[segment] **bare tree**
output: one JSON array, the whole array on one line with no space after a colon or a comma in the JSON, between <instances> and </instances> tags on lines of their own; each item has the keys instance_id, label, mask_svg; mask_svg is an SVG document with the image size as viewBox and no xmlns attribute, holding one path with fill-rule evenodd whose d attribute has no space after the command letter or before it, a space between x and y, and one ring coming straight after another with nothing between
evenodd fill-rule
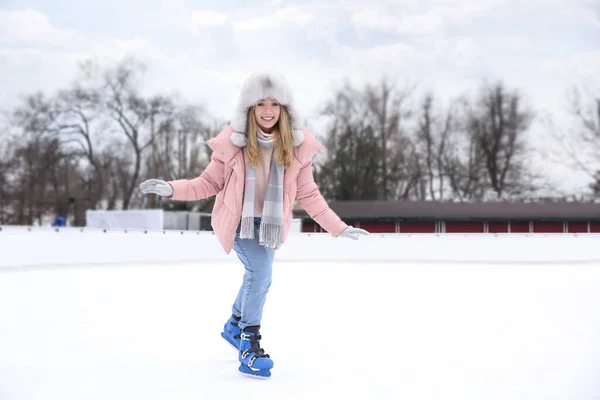
<instances>
[{"instance_id":1,"label":"bare tree","mask_svg":"<svg viewBox=\"0 0 600 400\"><path fill-rule=\"evenodd\" d=\"M468 109L467 131L470 136L475 139L477 145L483 153L486 173L491 189L495 194L497 198L514 195L518 195L530 190L530 182L527 173L527 159L526 136L533 114L523 103L522 96L516 91L511 92L505 88L503 84L499 83L492 86L484 85L481 90L477 102Z\"/></svg>"},{"instance_id":2,"label":"bare tree","mask_svg":"<svg viewBox=\"0 0 600 400\"><path fill-rule=\"evenodd\" d=\"M60 150L60 145L57 139L52 139L41 136L36 136L22 143L16 147L11 167L14 168L15 178L21 183L15 190L14 195L15 223L22 225L31 225L35 222L41 223L46 210L55 206L55 200L49 190L51 186L52 176L61 161L65 156Z\"/></svg>"},{"instance_id":3,"label":"bare tree","mask_svg":"<svg viewBox=\"0 0 600 400\"><path fill-rule=\"evenodd\" d=\"M0 139L0 150L9 155L0 159L0 223L10 220L28 223L35 219L40 220L43 213L72 213L76 224L85 224L85 210L91 208L128 209L134 204L143 204L144 200L136 191L142 174L160 175L167 179L200 173L210 155L204 141L218 132L218 128L207 122L202 107L183 103L174 95L141 95L140 85L145 67L129 57L113 67L105 68L87 60L79 65L79 74L71 84L50 97L40 92L27 95L10 114L10 126L19 132L19 137L7 145ZM0 134L5 127L0 123Z\"/></svg>"},{"instance_id":4,"label":"bare tree","mask_svg":"<svg viewBox=\"0 0 600 400\"><path fill-rule=\"evenodd\" d=\"M129 170L130 178L123 194L122 209L128 209L135 189L138 187L142 163L143 152L157 140L165 131L169 124L168 122L174 111L174 105L170 98L163 96L154 96L150 98L144 98L138 91L134 82L145 67L130 60L126 60L104 74L104 85L102 95L102 101L109 118L115 122L120 132L124 134L133 152L133 167ZM155 121L160 117L165 119L159 123Z\"/></svg>"},{"instance_id":5,"label":"bare tree","mask_svg":"<svg viewBox=\"0 0 600 400\"><path fill-rule=\"evenodd\" d=\"M77 197L77 201L85 208L95 208L102 195L103 184L95 155L93 138L94 122L98 115L98 105L93 93L76 84L66 90L60 90L54 97L47 97L39 92L26 96L20 104L13 110L13 125L21 129L23 134L21 140L29 140L31 144L37 140L47 140L51 143L56 143L60 148L60 153L69 158L69 162L76 163L78 173L73 175L73 180L65 183ZM77 216L76 224L84 224L84 220Z\"/></svg>"},{"instance_id":6,"label":"bare tree","mask_svg":"<svg viewBox=\"0 0 600 400\"><path fill-rule=\"evenodd\" d=\"M165 123L162 135L162 140L156 142L157 152L161 154L161 158L156 160L155 171L151 172L153 176L161 176L167 179L177 179L184 176L192 176L200 173L209 162L211 149L205 144L209 139L217 134L220 128L208 123L204 115L204 109L195 105L187 105L177 109L171 118Z\"/></svg>"},{"instance_id":7,"label":"bare tree","mask_svg":"<svg viewBox=\"0 0 600 400\"><path fill-rule=\"evenodd\" d=\"M329 157L316 173L316 177L326 196L340 200L359 199L379 199L400 198L408 195L414 183L414 165L407 160L411 157L411 144L403 128L404 119L411 115L405 104L411 90L397 90L392 83L382 79L378 85L367 85L363 88L357 89L348 84L338 90L332 99L327 102L322 112L331 119L327 131L326 145Z\"/></svg>"},{"instance_id":8,"label":"bare tree","mask_svg":"<svg viewBox=\"0 0 600 400\"><path fill-rule=\"evenodd\" d=\"M124 197L129 189L131 180L131 170L134 162L131 152L123 152L122 149L127 147L127 143L123 140L114 139L111 143L104 147L99 155L99 161L103 176L103 180L108 183L105 186L104 198L106 202L103 206L108 210L118 209L122 205Z\"/></svg>"},{"instance_id":9,"label":"bare tree","mask_svg":"<svg viewBox=\"0 0 600 400\"><path fill-rule=\"evenodd\" d=\"M93 89L84 87L81 83L76 81L72 87L58 92L55 102L56 118L50 131L63 139L63 147L68 143L72 143L73 155L87 161L92 168L89 178L85 183L87 189L88 207L94 210L104 191L104 181L96 153L98 144L96 140L97 132L103 130L98 92Z\"/></svg>"},{"instance_id":10,"label":"bare tree","mask_svg":"<svg viewBox=\"0 0 600 400\"><path fill-rule=\"evenodd\" d=\"M427 93L422 102L416 134L416 141L419 153L423 159L423 172L420 176L420 181L419 198L423 200L430 199L434 201L444 199L448 173L444 157L448 157L448 148L451 141L450 135L453 133L453 116L451 108L443 115L435 111L434 106L434 97L432 93Z\"/></svg>"},{"instance_id":11,"label":"bare tree","mask_svg":"<svg viewBox=\"0 0 600 400\"><path fill-rule=\"evenodd\" d=\"M223 121L210 121L206 118L204 108L200 106L191 104L180 104L170 118L165 121L162 132L161 139L154 142L152 154L145 157L145 169L151 177L156 177L164 179L177 179L196 176L200 175L210 160L211 150L205 143L220 131L224 125ZM211 210L214 203L214 198L207 199L192 203L186 202L175 203L156 196L157 203L169 208L186 209L197 209L201 211ZM146 196L145 199L153 200L154 196ZM157 204L150 201L150 208Z\"/></svg>"},{"instance_id":12,"label":"bare tree","mask_svg":"<svg viewBox=\"0 0 600 400\"><path fill-rule=\"evenodd\" d=\"M403 125L404 120L411 117L411 112L406 105L408 99L414 90L414 86L401 89L397 89L395 84L383 78L377 85L367 85L364 91L364 97L371 116L368 121L377 134L380 142L382 183L383 194L382 199L387 201L390 197L390 193L398 192L396 186L407 180L407 177L414 177L414 173L404 167L411 164L405 163L402 146L407 135L407 130ZM391 149L392 143L396 144L395 148Z\"/></svg>"},{"instance_id":13,"label":"bare tree","mask_svg":"<svg viewBox=\"0 0 600 400\"><path fill-rule=\"evenodd\" d=\"M381 187L380 142L372 126L368 125L367 119L369 111L364 100L364 95L347 84L336 92L333 98L324 107L323 114L328 116L330 120L325 143L328 155L327 160L315 171L315 177L324 196L338 200L377 199L381 197Z\"/></svg>"},{"instance_id":14,"label":"bare tree","mask_svg":"<svg viewBox=\"0 0 600 400\"><path fill-rule=\"evenodd\" d=\"M572 126L567 129L568 135L558 133L550 123L550 130L561 146L563 153L574 162L574 167L588 175L592 180L589 186L594 197L600 197L600 92L596 89L596 93L591 85L586 89L574 86L568 95L568 111L571 117Z\"/></svg>"},{"instance_id":15,"label":"bare tree","mask_svg":"<svg viewBox=\"0 0 600 400\"><path fill-rule=\"evenodd\" d=\"M0 225L7 224L9 221L12 214L10 207L9 209L10 195L9 176L13 154L12 144L10 139L8 118L4 115L0 115L2 118L0 124Z\"/></svg>"},{"instance_id":16,"label":"bare tree","mask_svg":"<svg viewBox=\"0 0 600 400\"><path fill-rule=\"evenodd\" d=\"M442 155L443 174L446 178L450 189L450 199L461 202L484 199L488 183L485 172L484 154L479 142L469 131L468 127L470 122L470 105L466 95L454 99L451 108L452 119L451 132L447 138Z\"/></svg>"}]
</instances>

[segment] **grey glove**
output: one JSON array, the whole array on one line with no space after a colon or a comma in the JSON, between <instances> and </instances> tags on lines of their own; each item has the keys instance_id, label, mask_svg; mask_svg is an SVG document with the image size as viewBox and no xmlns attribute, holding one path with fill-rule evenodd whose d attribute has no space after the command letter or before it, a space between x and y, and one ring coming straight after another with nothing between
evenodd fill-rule
<instances>
[{"instance_id":1,"label":"grey glove","mask_svg":"<svg viewBox=\"0 0 600 400\"><path fill-rule=\"evenodd\" d=\"M171 197L174 191L171 185L164 180L154 179L150 179L141 183L140 186L142 193L146 194L150 193L154 193L164 197Z\"/></svg>"},{"instance_id":2,"label":"grey glove","mask_svg":"<svg viewBox=\"0 0 600 400\"><path fill-rule=\"evenodd\" d=\"M347 237L356 240L359 238L358 234L364 235L368 235L370 233L367 231L362 229L356 228L352 226L348 226L348 227L338 235L341 237Z\"/></svg>"}]
</instances>

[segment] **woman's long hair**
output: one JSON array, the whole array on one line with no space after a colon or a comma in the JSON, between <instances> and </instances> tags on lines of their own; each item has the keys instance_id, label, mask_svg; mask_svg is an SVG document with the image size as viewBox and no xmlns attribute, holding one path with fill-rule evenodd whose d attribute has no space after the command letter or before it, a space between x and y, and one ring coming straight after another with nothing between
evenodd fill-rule
<instances>
[{"instance_id":1,"label":"woman's long hair","mask_svg":"<svg viewBox=\"0 0 600 400\"><path fill-rule=\"evenodd\" d=\"M280 117L275 127L276 135L274 147L274 160L279 164L284 164L284 168L289 168L293 162L293 138L292 134L293 130L286 106L280 105ZM259 126L256 120L254 112L255 106L249 108L247 115L247 142L246 153L247 163L256 168L260 167L261 163L261 158L257 138L257 133Z\"/></svg>"}]
</instances>

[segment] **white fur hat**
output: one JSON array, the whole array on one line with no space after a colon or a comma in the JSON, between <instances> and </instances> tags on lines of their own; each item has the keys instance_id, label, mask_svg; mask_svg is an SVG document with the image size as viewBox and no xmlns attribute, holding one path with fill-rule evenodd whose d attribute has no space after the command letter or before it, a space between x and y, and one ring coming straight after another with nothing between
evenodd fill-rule
<instances>
[{"instance_id":1,"label":"white fur hat","mask_svg":"<svg viewBox=\"0 0 600 400\"><path fill-rule=\"evenodd\" d=\"M231 124L233 128L234 132L246 134L247 116L248 108L260 100L267 98L274 98L281 104L287 107L293 129L297 130L301 128L301 120L294 103L291 89L284 77L280 74L275 72L257 72L250 75L243 84Z\"/></svg>"}]
</instances>

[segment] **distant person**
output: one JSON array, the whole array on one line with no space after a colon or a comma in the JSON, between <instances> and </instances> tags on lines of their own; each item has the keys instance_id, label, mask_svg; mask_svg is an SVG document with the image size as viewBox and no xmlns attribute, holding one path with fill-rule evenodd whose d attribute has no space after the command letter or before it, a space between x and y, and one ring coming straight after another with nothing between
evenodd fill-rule
<instances>
[{"instance_id":1,"label":"distant person","mask_svg":"<svg viewBox=\"0 0 600 400\"><path fill-rule=\"evenodd\" d=\"M232 122L214 138L206 142L212 151L211 162L198 178L167 181L155 179L145 180L140 186L143 193L154 193L173 200L198 201L218 194L212 213L212 226L218 240L228 255L233 247L245 268L243 282L232 307L232 315L225 324L222 336L239 351L240 372L254 376L270 378L273 361L260 346L260 325L266 297L271 284L272 267L275 252L285 241L291 227L293 203L295 199L322 228L333 235L357 239L359 234L367 235L367 231L346 225L328 206L313 179L312 158L323 147L302 124L294 105L291 90L284 78L277 73L255 73L248 78L242 88Z\"/></svg>"},{"instance_id":2,"label":"distant person","mask_svg":"<svg viewBox=\"0 0 600 400\"><path fill-rule=\"evenodd\" d=\"M62 216L57 216L53 222L51 226L54 227L65 227L66 225L66 218Z\"/></svg>"}]
</instances>

